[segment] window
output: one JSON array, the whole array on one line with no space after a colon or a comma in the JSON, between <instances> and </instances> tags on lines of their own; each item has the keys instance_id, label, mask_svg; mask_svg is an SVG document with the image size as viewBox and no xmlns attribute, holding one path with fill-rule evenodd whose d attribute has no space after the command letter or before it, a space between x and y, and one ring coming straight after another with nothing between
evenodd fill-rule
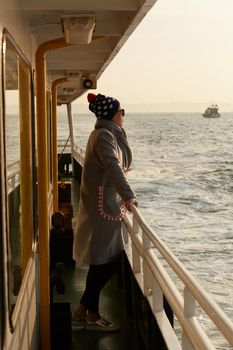
<instances>
[{"instance_id":1,"label":"window","mask_svg":"<svg viewBox=\"0 0 233 350\"><path fill-rule=\"evenodd\" d=\"M31 118L31 78L29 66L12 44L7 38L4 43L4 81L5 103L4 117L5 137L5 151L7 182L7 201L6 205L7 211L7 232L9 268L8 273L8 296L10 308L11 315L15 306L29 258L32 252L33 234L33 202L32 198L33 194L32 163L32 141Z\"/></svg>"}]
</instances>

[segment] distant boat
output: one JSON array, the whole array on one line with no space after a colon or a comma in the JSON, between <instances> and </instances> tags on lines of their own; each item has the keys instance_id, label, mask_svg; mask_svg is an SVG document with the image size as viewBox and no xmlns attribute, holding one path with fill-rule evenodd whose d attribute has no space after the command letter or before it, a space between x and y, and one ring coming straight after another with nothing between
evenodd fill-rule
<instances>
[{"instance_id":1,"label":"distant boat","mask_svg":"<svg viewBox=\"0 0 233 350\"><path fill-rule=\"evenodd\" d=\"M208 107L202 115L204 116L202 117L209 118L217 118L221 117L221 115L218 110L218 106L217 105L213 105L210 107Z\"/></svg>"}]
</instances>

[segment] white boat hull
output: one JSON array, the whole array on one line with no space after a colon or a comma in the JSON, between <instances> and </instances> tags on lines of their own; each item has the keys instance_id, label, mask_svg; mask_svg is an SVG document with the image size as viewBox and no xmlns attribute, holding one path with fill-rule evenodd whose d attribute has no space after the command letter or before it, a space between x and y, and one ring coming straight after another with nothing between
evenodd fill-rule
<instances>
[{"instance_id":1,"label":"white boat hull","mask_svg":"<svg viewBox=\"0 0 233 350\"><path fill-rule=\"evenodd\" d=\"M209 114L203 113L203 115L202 113L203 117L208 118L217 118L221 117L221 114L219 113L213 113Z\"/></svg>"}]
</instances>

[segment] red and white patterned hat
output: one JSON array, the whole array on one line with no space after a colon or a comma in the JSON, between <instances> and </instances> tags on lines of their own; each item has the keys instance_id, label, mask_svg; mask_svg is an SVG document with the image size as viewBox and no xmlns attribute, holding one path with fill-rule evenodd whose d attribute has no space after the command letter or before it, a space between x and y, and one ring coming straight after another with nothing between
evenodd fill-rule
<instances>
[{"instance_id":1,"label":"red and white patterned hat","mask_svg":"<svg viewBox=\"0 0 233 350\"><path fill-rule=\"evenodd\" d=\"M96 95L92 93L88 93L87 97L89 104L89 109L95 114L97 118L102 119L111 120L119 109L120 104L118 100L112 97L107 96L100 94Z\"/></svg>"}]
</instances>

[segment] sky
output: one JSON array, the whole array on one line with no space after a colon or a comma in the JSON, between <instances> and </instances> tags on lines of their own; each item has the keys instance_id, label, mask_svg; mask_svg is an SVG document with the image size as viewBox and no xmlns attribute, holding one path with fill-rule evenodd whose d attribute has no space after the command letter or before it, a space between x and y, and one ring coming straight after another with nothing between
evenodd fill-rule
<instances>
[{"instance_id":1,"label":"sky","mask_svg":"<svg viewBox=\"0 0 233 350\"><path fill-rule=\"evenodd\" d=\"M160 110L177 107L186 110L199 109L212 103L217 104L224 110L233 110L233 0L158 0L99 79L94 93L101 93L115 97L121 101L121 105L127 106L132 104L144 109L149 108ZM79 102L86 103L86 95L84 95Z\"/></svg>"}]
</instances>

